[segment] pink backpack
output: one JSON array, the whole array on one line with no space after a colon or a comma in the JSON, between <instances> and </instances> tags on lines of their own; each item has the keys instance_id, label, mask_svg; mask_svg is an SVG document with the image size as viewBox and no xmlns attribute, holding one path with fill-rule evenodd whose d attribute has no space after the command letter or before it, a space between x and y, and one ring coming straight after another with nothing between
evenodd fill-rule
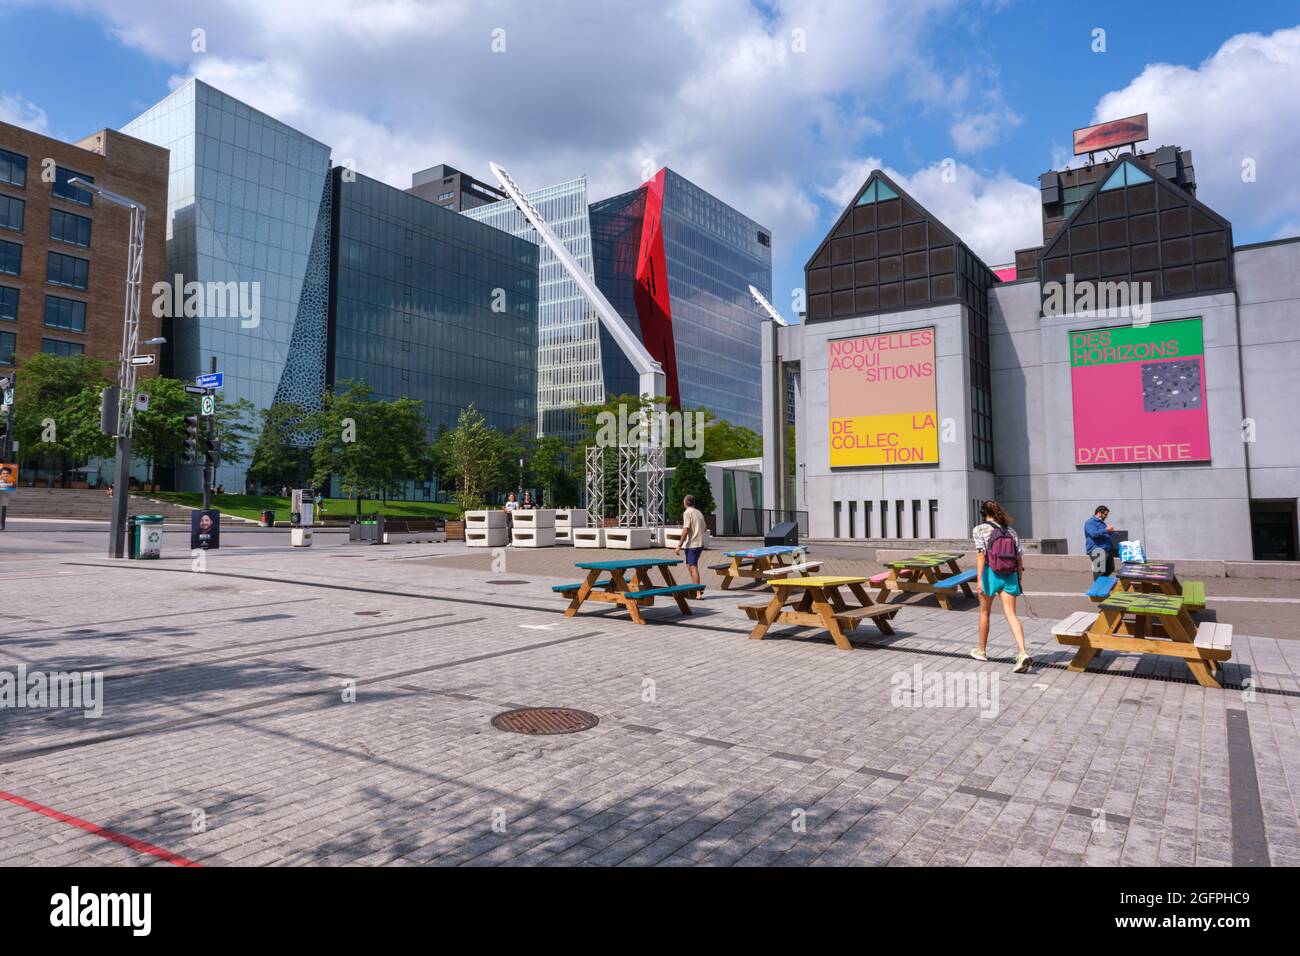
<instances>
[{"instance_id":1,"label":"pink backpack","mask_svg":"<svg viewBox=\"0 0 1300 956\"><path fill-rule=\"evenodd\" d=\"M985 551L986 561L993 572L1003 573L1014 572L1018 567L1018 551L1015 539L1010 530L992 524L992 530Z\"/></svg>"}]
</instances>

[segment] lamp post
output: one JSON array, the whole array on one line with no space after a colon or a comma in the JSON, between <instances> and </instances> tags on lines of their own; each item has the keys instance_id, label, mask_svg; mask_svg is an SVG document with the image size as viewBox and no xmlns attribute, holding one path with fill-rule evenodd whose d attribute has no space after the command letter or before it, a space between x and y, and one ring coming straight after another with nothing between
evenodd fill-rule
<instances>
[{"instance_id":1,"label":"lamp post","mask_svg":"<svg viewBox=\"0 0 1300 956\"><path fill-rule=\"evenodd\" d=\"M146 209L144 204L77 177L70 177L69 185L88 191L110 203L127 209L130 214L130 223L125 291L123 341L119 361L119 368L115 474L113 493L113 514L110 532L109 557L120 558L124 556L131 447L131 437L134 413L135 359L137 354L139 327Z\"/></svg>"}]
</instances>

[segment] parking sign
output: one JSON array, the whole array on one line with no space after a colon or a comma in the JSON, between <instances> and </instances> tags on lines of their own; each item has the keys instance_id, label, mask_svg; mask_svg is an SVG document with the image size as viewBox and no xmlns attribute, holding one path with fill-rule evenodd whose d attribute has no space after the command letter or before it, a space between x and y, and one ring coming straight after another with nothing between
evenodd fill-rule
<instances>
[{"instance_id":1,"label":"parking sign","mask_svg":"<svg viewBox=\"0 0 1300 956\"><path fill-rule=\"evenodd\" d=\"M211 395L204 395L201 400L201 411L204 416L213 416L215 411L215 396Z\"/></svg>"}]
</instances>

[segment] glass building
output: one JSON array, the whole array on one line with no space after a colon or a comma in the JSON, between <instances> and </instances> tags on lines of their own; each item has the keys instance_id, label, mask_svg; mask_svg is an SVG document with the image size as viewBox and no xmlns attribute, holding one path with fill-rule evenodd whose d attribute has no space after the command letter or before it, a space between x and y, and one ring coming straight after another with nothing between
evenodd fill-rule
<instances>
[{"instance_id":1,"label":"glass building","mask_svg":"<svg viewBox=\"0 0 1300 956\"><path fill-rule=\"evenodd\" d=\"M354 379L370 385L378 399L415 398L422 402L432 441L438 426L454 427L462 409L473 402L489 425L507 432L536 423L538 326L538 248L536 244L473 220L415 195L340 168L333 170L332 189L337 218L330 275L327 375L330 386ZM435 493L430 484L407 489L410 497L423 498Z\"/></svg>"},{"instance_id":2,"label":"glass building","mask_svg":"<svg viewBox=\"0 0 1300 956\"><path fill-rule=\"evenodd\" d=\"M684 407L707 409L721 419L760 430L760 325L765 317L747 290L751 284L770 297L771 283L770 232L666 167L637 189L587 206L585 178L527 194L654 358L664 366L669 396ZM605 402L607 396L638 393L639 377L562 267L544 246L541 259L538 377L538 433L576 437L575 405ZM537 242L538 236L510 201L471 209L463 214Z\"/></svg>"},{"instance_id":3,"label":"glass building","mask_svg":"<svg viewBox=\"0 0 1300 956\"><path fill-rule=\"evenodd\" d=\"M123 132L171 150L167 217L167 281L201 282L206 303L198 315L164 313L164 334L170 343L163 355L163 372L185 380L213 370L224 372L224 399L246 398L260 410L281 399L316 407L324 385L330 197L327 187L331 148L194 78L123 128ZM215 480L233 490L243 490L245 465L222 465ZM177 488L194 489L201 486L200 466L178 469Z\"/></svg>"},{"instance_id":4,"label":"glass building","mask_svg":"<svg viewBox=\"0 0 1300 956\"><path fill-rule=\"evenodd\" d=\"M581 404L600 404L605 400L606 388L602 376L599 319L578 287L513 202L508 200L466 210L462 215L528 241L541 249L538 273L537 381L536 422L538 435L558 435L571 442L579 436L575 408ZM593 276L591 231L587 200L587 185L584 177L526 194L588 276Z\"/></svg>"},{"instance_id":5,"label":"glass building","mask_svg":"<svg viewBox=\"0 0 1300 956\"><path fill-rule=\"evenodd\" d=\"M771 297L771 236L768 230L666 167L637 189L592 205L590 212L596 277L602 290L664 368L669 395L683 408L704 408L721 418L757 431L761 430L760 325L765 317L748 291L751 284L766 296ZM614 394L636 393L636 379L630 365L608 340L604 342L606 390Z\"/></svg>"}]
</instances>

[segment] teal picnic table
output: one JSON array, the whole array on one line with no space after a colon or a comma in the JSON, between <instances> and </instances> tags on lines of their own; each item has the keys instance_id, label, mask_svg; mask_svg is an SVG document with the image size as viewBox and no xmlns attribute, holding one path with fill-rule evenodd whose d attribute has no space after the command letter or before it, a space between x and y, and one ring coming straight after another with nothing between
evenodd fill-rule
<instances>
[{"instance_id":1,"label":"teal picnic table","mask_svg":"<svg viewBox=\"0 0 1300 956\"><path fill-rule=\"evenodd\" d=\"M570 604L565 613L565 617L573 617L587 600L616 604L627 608L634 623L645 624L641 609L653 605L656 597L672 597L683 615L692 614L686 595L702 591L704 586L691 583L677 584L673 577L671 568L682 563L679 559L665 558L629 558L624 559L576 563L575 567L587 572L583 582L555 586L551 590L570 597ZM656 569L664 581L664 585L655 585L649 573Z\"/></svg>"}]
</instances>

